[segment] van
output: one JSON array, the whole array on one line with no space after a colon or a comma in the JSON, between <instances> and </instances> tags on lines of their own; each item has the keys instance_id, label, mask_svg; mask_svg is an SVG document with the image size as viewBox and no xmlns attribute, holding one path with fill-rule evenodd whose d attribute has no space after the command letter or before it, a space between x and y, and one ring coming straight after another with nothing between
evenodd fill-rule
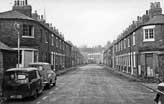
<instances>
[{"instance_id":1,"label":"van","mask_svg":"<svg viewBox=\"0 0 164 104\"><path fill-rule=\"evenodd\" d=\"M51 86L55 86L56 84L57 77L55 71L56 70L51 67L51 64L43 62L38 62L34 63L30 63L29 66L29 67L33 67L38 68L38 71L39 69L41 76L42 74L44 88L47 88L45 87L51 88Z\"/></svg>"},{"instance_id":2,"label":"van","mask_svg":"<svg viewBox=\"0 0 164 104\"><path fill-rule=\"evenodd\" d=\"M3 89L3 93L4 97L6 97L8 99L21 99L27 97L31 97L31 96L35 98L37 98L38 95L42 93L43 90L42 79L37 68L11 68L13 69L8 69L4 74Z\"/></svg>"}]
</instances>

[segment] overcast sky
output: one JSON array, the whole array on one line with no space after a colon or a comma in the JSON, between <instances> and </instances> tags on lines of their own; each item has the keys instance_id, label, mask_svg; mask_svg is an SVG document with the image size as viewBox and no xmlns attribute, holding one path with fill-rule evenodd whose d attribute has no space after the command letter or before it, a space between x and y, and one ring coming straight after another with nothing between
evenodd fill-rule
<instances>
[{"instance_id":1,"label":"overcast sky","mask_svg":"<svg viewBox=\"0 0 164 104\"><path fill-rule=\"evenodd\" d=\"M161 2L161 6L164 10L164 0L28 0L29 4L31 4L34 10L32 11L37 10L39 14L44 14L44 9L45 7L47 21L50 22L56 27L64 34L66 40L70 40L74 44L78 46L86 45L90 46L101 45L105 45L108 41L112 41L117 38L118 35L127 27L131 24L133 20L136 20L137 16L139 16L143 15L146 11L146 10L150 8L150 2L158 1ZM5 12L3 11L11 10L14 0L0 0L0 12Z\"/></svg>"}]
</instances>

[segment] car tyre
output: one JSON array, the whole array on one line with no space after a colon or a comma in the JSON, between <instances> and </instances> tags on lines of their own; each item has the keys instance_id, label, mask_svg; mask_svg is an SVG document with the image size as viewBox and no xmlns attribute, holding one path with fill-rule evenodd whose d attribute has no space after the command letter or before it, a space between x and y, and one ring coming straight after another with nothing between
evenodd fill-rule
<instances>
[{"instance_id":1,"label":"car tyre","mask_svg":"<svg viewBox=\"0 0 164 104\"><path fill-rule=\"evenodd\" d=\"M48 89L52 88L51 87L52 82L48 83Z\"/></svg>"},{"instance_id":2,"label":"car tyre","mask_svg":"<svg viewBox=\"0 0 164 104\"><path fill-rule=\"evenodd\" d=\"M37 89L34 93L33 97L35 100L38 96L38 91Z\"/></svg>"},{"instance_id":3,"label":"car tyre","mask_svg":"<svg viewBox=\"0 0 164 104\"><path fill-rule=\"evenodd\" d=\"M163 103L159 100L157 104L161 104Z\"/></svg>"},{"instance_id":4,"label":"car tyre","mask_svg":"<svg viewBox=\"0 0 164 104\"><path fill-rule=\"evenodd\" d=\"M56 79L55 82L54 81L53 86L56 86Z\"/></svg>"}]
</instances>

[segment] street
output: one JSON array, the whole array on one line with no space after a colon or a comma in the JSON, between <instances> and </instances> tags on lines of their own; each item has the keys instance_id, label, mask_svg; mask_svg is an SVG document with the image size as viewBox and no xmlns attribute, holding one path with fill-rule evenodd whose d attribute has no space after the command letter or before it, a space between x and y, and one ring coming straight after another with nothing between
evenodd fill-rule
<instances>
[{"instance_id":1,"label":"street","mask_svg":"<svg viewBox=\"0 0 164 104\"><path fill-rule=\"evenodd\" d=\"M44 93L37 98L37 99L33 100L30 98L25 99L21 100L10 100L5 103L7 104L153 104L153 99L155 95L152 91L139 84L141 82L135 82L131 80L127 79L122 76L120 76L116 73L102 66L94 65L85 65L87 66L82 66L63 75L58 77L57 82L57 86L43 92Z\"/></svg>"}]
</instances>

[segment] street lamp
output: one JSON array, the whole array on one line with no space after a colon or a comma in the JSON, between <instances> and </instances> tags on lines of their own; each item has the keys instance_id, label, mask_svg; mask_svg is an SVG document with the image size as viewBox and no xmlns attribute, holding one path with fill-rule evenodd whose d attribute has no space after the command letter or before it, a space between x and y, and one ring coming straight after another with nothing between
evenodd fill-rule
<instances>
[{"instance_id":1,"label":"street lamp","mask_svg":"<svg viewBox=\"0 0 164 104\"><path fill-rule=\"evenodd\" d=\"M20 59L20 35L19 31L20 27L20 24L16 23L14 25L15 29L17 32L18 37L17 41L18 53L18 66L17 66L19 69Z\"/></svg>"}]
</instances>

